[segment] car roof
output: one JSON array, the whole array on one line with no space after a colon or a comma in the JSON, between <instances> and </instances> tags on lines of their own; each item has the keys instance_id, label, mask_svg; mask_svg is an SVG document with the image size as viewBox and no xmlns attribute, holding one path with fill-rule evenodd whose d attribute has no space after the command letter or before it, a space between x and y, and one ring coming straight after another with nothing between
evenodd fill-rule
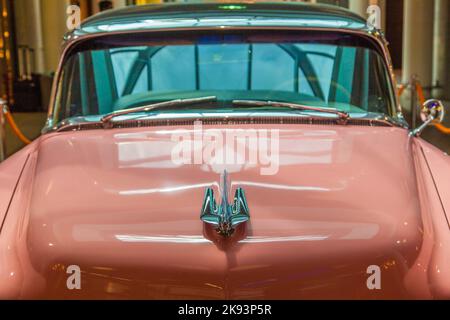
<instances>
[{"instance_id":1,"label":"car roof","mask_svg":"<svg viewBox=\"0 0 450 320\"><path fill-rule=\"evenodd\" d=\"M147 30L210 27L296 27L353 30L372 30L367 25L366 20L360 16L346 9L335 6L301 3L292 3L280 2L278 3L187 3L132 6L114 10L107 10L84 21L79 28L74 31L73 35L80 36L88 34L119 32L129 32Z\"/></svg>"}]
</instances>

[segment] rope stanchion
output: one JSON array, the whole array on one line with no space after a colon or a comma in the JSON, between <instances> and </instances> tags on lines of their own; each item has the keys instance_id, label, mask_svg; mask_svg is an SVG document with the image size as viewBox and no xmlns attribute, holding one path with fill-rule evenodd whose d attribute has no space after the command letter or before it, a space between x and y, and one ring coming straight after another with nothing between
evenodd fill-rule
<instances>
[{"instance_id":1,"label":"rope stanchion","mask_svg":"<svg viewBox=\"0 0 450 320\"><path fill-rule=\"evenodd\" d=\"M15 135L25 144L30 144L31 142L21 131L14 120L7 106L4 106L2 111L4 114L7 121L11 127Z\"/></svg>"}]
</instances>

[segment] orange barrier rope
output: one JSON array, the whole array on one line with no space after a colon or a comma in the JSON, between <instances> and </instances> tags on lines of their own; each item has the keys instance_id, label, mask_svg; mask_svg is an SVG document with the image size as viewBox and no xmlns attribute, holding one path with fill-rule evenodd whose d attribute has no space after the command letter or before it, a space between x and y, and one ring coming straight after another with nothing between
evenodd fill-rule
<instances>
[{"instance_id":1,"label":"orange barrier rope","mask_svg":"<svg viewBox=\"0 0 450 320\"><path fill-rule=\"evenodd\" d=\"M435 127L441 132L445 134L450 134L450 128L448 128L439 123L438 124L434 124Z\"/></svg>"},{"instance_id":2,"label":"orange barrier rope","mask_svg":"<svg viewBox=\"0 0 450 320\"><path fill-rule=\"evenodd\" d=\"M401 84L398 89L398 95L401 96L406 88L407 88L407 85Z\"/></svg>"},{"instance_id":3,"label":"orange barrier rope","mask_svg":"<svg viewBox=\"0 0 450 320\"><path fill-rule=\"evenodd\" d=\"M7 108L5 108L3 112L15 135L25 144L30 144L31 142L21 131L18 127L13 118L11 114Z\"/></svg>"},{"instance_id":4,"label":"orange barrier rope","mask_svg":"<svg viewBox=\"0 0 450 320\"><path fill-rule=\"evenodd\" d=\"M426 100L425 99L424 92L423 94L423 89L419 82L416 82L416 90L419 101L422 104L424 104Z\"/></svg>"}]
</instances>

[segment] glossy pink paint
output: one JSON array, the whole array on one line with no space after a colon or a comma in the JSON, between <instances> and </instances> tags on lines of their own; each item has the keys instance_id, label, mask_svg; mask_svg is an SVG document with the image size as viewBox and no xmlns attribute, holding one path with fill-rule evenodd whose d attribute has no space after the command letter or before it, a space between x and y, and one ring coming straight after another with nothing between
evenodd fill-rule
<instances>
[{"instance_id":1,"label":"glossy pink paint","mask_svg":"<svg viewBox=\"0 0 450 320\"><path fill-rule=\"evenodd\" d=\"M245 189L250 210L250 223L241 227L231 239L222 239L200 221L199 216L205 189L211 185L216 188L222 168L204 165L175 165L170 156L175 143L171 139L172 132L180 127L101 130L46 134L16 157L28 159L0 235L0 298L57 298L220 299L409 298L450 298L450 275L442 269L450 264L450 235L439 196L448 204L448 189L438 193L425 160L430 164L448 165L450 159L437 150L424 146L420 139L410 138L405 129L343 126L252 125L251 128L280 129L280 169L275 176L262 176L258 166L228 167L234 188L239 186ZM366 268L371 265L380 265L382 272L382 290L368 290ZM82 289L71 291L66 286L68 265L79 265L82 271ZM222 126L215 129L224 130L238 126ZM436 182L445 188L445 179Z\"/></svg>"}]
</instances>

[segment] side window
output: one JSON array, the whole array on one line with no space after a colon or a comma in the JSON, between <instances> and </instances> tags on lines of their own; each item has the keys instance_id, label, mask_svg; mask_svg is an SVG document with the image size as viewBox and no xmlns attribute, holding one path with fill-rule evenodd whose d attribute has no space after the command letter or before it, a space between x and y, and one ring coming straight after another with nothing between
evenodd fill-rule
<instances>
[{"instance_id":1,"label":"side window","mask_svg":"<svg viewBox=\"0 0 450 320\"><path fill-rule=\"evenodd\" d=\"M295 60L279 46L274 44L255 44L253 48L252 77L252 90L267 90L286 91L293 92L295 87L294 78Z\"/></svg>"},{"instance_id":2,"label":"side window","mask_svg":"<svg viewBox=\"0 0 450 320\"><path fill-rule=\"evenodd\" d=\"M149 91L148 80L148 68L146 65L142 70L132 91L132 94L140 93Z\"/></svg>"},{"instance_id":3,"label":"side window","mask_svg":"<svg viewBox=\"0 0 450 320\"><path fill-rule=\"evenodd\" d=\"M199 64L200 86L200 90L246 90L248 86L248 73L249 45L235 44L228 44L224 45L201 45L198 47L199 53Z\"/></svg>"},{"instance_id":4,"label":"side window","mask_svg":"<svg viewBox=\"0 0 450 320\"><path fill-rule=\"evenodd\" d=\"M317 82L317 80L313 75L309 75L305 74L303 70L299 67L299 78L298 87L299 85L298 91L301 95L302 94L310 96L314 96L314 93L311 87L311 83L309 82Z\"/></svg>"},{"instance_id":5,"label":"side window","mask_svg":"<svg viewBox=\"0 0 450 320\"><path fill-rule=\"evenodd\" d=\"M61 109L63 113L67 114L71 114L73 116L82 115L81 105L79 104L80 98L80 92L79 69L79 58L80 54L75 55L77 56L72 57L73 63L69 64L69 68L64 70L64 82L61 88L61 96L63 100L61 105Z\"/></svg>"},{"instance_id":6,"label":"side window","mask_svg":"<svg viewBox=\"0 0 450 320\"><path fill-rule=\"evenodd\" d=\"M297 45L297 47L304 52L312 67L314 71L315 75L305 75L307 79L309 84L314 82L318 86L320 87L324 95L325 100L327 101L329 96L332 84L333 69L334 67L337 47L329 45L306 44ZM307 87L303 86L306 94L308 90ZM300 84L304 81L301 77L300 79Z\"/></svg>"},{"instance_id":7,"label":"side window","mask_svg":"<svg viewBox=\"0 0 450 320\"><path fill-rule=\"evenodd\" d=\"M126 82L130 74L132 66L133 66L139 56L139 52L136 50L129 50L114 49L110 50L111 58L112 63L116 82L117 92L117 96L121 97L125 87Z\"/></svg>"},{"instance_id":8,"label":"side window","mask_svg":"<svg viewBox=\"0 0 450 320\"><path fill-rule=\"evenodd\" d=\"M341 49L341 54L335 62L337 71L336 82L337 83L333 89L335 92L334 99L330 98L331 102L338 102L348 104L352 102L351 99L352 93L355 68L356 58L356 48L345 47Z\"/></svg>"},{"instance_id":9,"label":"side window","mask_svg":"<svg viewBox=\"0 0 450 320\"><path fill-rule=\"evenodd\" d=\"M196 89L196 75L195 52L195 46L172 46L162 48L150 59L152 80L151 78L153 91L187 91Z\"/></svg>"}]
</instances>

